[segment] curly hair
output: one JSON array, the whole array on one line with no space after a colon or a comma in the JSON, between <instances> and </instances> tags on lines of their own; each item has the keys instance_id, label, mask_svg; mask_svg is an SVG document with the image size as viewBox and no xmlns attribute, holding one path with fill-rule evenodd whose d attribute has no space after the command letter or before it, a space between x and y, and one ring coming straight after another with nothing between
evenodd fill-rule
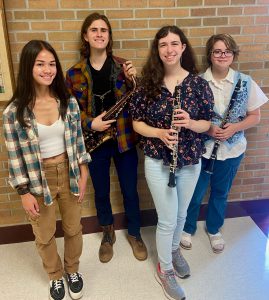
<instances>
[{"instance_id":1,"label":"curly hair","mask_svg":"<svg viewBox=\"0 0 269 300\"><path fill-rule=\"evenodd\" d=\"M154 39L151 45L151 48L146 62L142 69L142 77L141 81L147 95L150 98L154 97L160 94L164 76L164 67L163 63L160 58L158 48L159 40L167 36L170 32L179 36L181 43L187 45L182 55L182 59L181 66L186 70L193 74L197 74L198 72L192 47L189 42L182 30L177 27L178 26L165 26L160 29L156 34Z\"/></svg>"},{"instance_id":2,"label":"curly hair","mask_svg":"<svg viewBox=\"0 0 269 300\"><path fill-rule=\"evenodd\" d=\"M80 53L82 57L86 57L86 58L90 56L90 47L89 43L85 40L84 36L87 32L88 29L93 22L97 20L103 20L106 24L108 26L109 36L109 41L106 50L108 56L112 55L113 38L112 37L112 29L109 21L107 17L96 12L87 16L84 21L81 28L81 32L80 36L81 42Z\"/></svg>"},{"instance_id":3,"label":"curly hair","mask_svg":"<svg viewBox=\"0 0 269 300\"><path fill-rule=\"evenodd\" d=\"M213 35L207 40L206 45L206 55L208 66L211 66L212 64L211 60L211 56L214 45L217 41L222 41L229 50L233 51L234 55L234 59L238 57L239 53L239 48L234 40L231 35L227 34L215 34L217 35Z\"/></svg>"}]
</instances>

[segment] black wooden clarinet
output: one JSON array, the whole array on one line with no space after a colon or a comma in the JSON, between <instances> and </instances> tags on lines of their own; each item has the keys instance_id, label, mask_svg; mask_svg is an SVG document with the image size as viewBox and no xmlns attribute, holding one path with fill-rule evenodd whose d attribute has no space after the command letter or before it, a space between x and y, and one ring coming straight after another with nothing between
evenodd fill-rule
<instances>
[{"instance_id":1,"label":"black wooden clarinet","mask_svg":"<svg viewBox=\"0 0 269 300\"><path fill-rule=\"evenodd\" d=\"M169 177L169 181L168 186L170 187L174 187L176 186L175 173L177 165L178 153L178 138L180 130L178 127L173 124L173 120L174 121L178 118L175 118L176 110L181 108L180 97L180 88L177 86L176 85L175 92L175 97L173 100L173 105L172 118L171 129L173 129L177 131L176 133L173 133L173 136L176 137L177 143L173 144L171 147L172 153L171 151L172 159L170 164Z\"/></svg>"},{"instance_id":2,"label":"black wooden clarinet","mask_svg":"<svg viewBox=\"0 0 269 300\"><path fill-rule=\"evenodd\" d=\"M219 127L222 128L223 128L226 123L227 123L229 119L229 115L233 107L237 97L237 95L241 88L241 79L239 79L236 85L230 101L229 105L226 110L223 118L221 123ZM214 146L210 157L204 170L205 172L209 174L213 174L214 164L217 158L217 154L221 141L218 139L216 139L214 143Z\"/></svg>"}]
</instances>

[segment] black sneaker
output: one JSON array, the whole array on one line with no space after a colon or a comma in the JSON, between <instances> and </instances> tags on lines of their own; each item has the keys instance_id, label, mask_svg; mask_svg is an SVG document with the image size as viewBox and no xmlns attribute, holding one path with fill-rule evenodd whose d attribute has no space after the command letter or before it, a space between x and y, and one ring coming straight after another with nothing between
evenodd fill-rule
<instances>
[{"instance_id":1,"label":"black sneaker","mask_svg":"<svg viewBox=\"0 0 269 300\"><path fill-rule=\"evenodd\" d=\"M76 272L71 274L67 273L67 280L69 288L69 292L72 299L78 299L82 297L83 293L82 288L83 290L83 281L82 276L80 273Z\"/></svg>"},{"instance_id":2,"label":"black sneaker","mask_svg":"<svg viewBox=\"0 0 269 300\"><path fill-rule=\"evenodd\" d=\"M66 299L65 296L65 290L64 286L63 279L59 279L57 280L50 280L49 286L50 292L50 300L61 300Z\"/></svg>"}]
</instances>

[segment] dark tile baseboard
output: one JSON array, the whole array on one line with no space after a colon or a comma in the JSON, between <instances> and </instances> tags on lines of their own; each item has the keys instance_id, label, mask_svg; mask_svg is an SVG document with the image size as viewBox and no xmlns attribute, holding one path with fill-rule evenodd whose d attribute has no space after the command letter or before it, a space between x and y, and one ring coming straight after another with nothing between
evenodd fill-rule
<instances>
[{"instance_id":1,"label":"dark tile baseboard","mask_svg":"<svg viewBox=\"0 0 269 300\"><path fill-rule=\"evenodd\" d=\"M231 218L237 217L250 216L266 235L267 237L269 234L269 199L265 199L261 200L256 200L229 202L228 201L226 217ZM0 244L19 243L29 241L33 241L34 237L30 223L21 225L16 225L12 226L0 227ZM86 217L82 218L83 234L87 234L101 231L96 215L92 217ZM157 225L157 215L155 209L145 210L141 211L141 227ZM127 225L124 213L114 214L114 225L116 230L127 228ZM61 221L59 220L56 225L56 237L63 237L63 232L61 226ZM204 220L206 215L206 209L207 205L203 204L200 211L199 220Z\"/></svg>"},{"instance_id":2,"label":"dark tile baseboard","mask_svg":"<svg viewBox=\"0 0 269 300\"><path fill-rule=\"evenodd\" d=\"M32 232L32 228L30 224L23 224L19 225L15 225L11 226L0 227L0 244L5 244L25 242L34 240L34 236ZM101 227L99 225L97 217L93 216L94 217L83 217L81 221L83 228L83 234L87 234L101 231ZM153 208L152 210L147 210L141 211L141 226L143 227L147 226L151 226L157 223L157 217L156 212ZM127 228L127 224L124 213L114 214L114 226L116 230L123 229ZM58 220L56 224L56 230L55 237L62 237L63 235L61 220Z\"/></svg>"}]
</instances>

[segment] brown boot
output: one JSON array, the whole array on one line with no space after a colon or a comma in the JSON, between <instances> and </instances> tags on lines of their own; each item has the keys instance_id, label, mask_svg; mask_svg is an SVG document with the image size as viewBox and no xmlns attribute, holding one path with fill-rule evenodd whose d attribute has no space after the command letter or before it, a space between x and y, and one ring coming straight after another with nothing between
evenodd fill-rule
<instances>
[{"instance_id":1,"label":"brown boot","mask_svg":"<svg viewBox=\"0 0 269 300\"><path fill-rule=\"evenodd\" d=\"M101 244L99 250L99 258L102 263L105 263L110 261L113 256L113 244L115 243L116 239L114 228L112 223L112 225L102 226L103 232L103 236Z\"/></svg>"},{"instance_id":2,"label":"brown boot","mask_svg":"<svg viewBox=\"0 0 269 300\"><path fill-rule=\"evenodd\" d=\"M146 246L145 245L141 237L130 236L128 233L127 238L132 248L134 256L139 260L146 260L148 255Z\"/></svg>"}]
</instances>

